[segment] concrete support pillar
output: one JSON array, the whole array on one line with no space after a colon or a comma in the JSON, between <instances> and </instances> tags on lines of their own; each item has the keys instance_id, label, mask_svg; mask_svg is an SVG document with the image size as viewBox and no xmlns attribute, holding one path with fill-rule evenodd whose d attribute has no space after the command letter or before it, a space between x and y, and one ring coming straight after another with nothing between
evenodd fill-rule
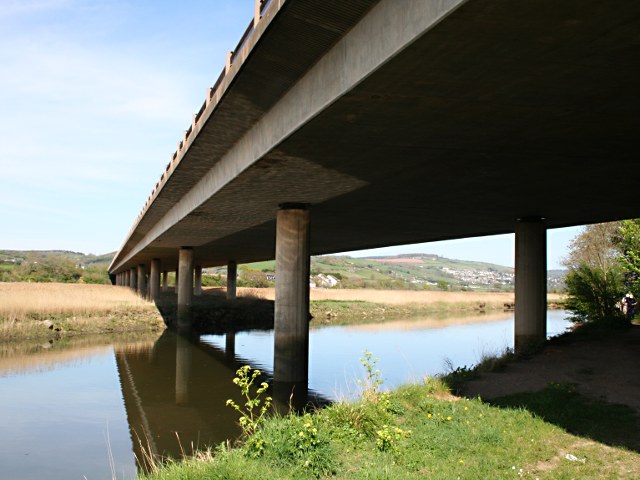
<instances>
[{"instance_id":1,"label":"concrete support pillar","mask_svg":"<svg viewBox=\"0 0 640 480\"><path fill-rule=\"evenodd\" d=\"M116 286L120 286L121 284L121 275L119 272L117 275L116 273L116 277L115 284Z\"/></svg>"},{"instance_id":2,"label":"concrete support pillar","mask_svg":"<svg viewBox=\"0 0 640 480\"><path fill-rule=\"evenodd\" d=\"M276 237L276 280L274 336L274 381L288 383L301 382L306 383L308 379L309 294L309 274L310 266L309 243L309 211L305 205L283 205L277 214Z\"/></svg>"},{"instance_id":3,"label":"concrete support pillar","mask_svg":"<svg viewBox=\"0 0 640 480\"><path fill-rule=\"evenodd\" d=\"M201 296L202 294L202 267L200 266L196 266L194 270L194 295L197 296Z\"/></svg>"},{"instance_id":4,"label":"concrete support pillar","mask_svg":"<svg viewBox=\"0 0 640 480\"><path fill-rule=\"evenodd\" d=\"M177 278L178 282L176 287L177 293L177 314L178 330L183 329L188 330L191 326L191 308L193 293L193 249L190 247L181 247L179 251Z\"/></svg>"},{"instance_id":5,"label":"concrete support pillar","mask_svg":"<svg viewBox=\"0 0 640 480\"><path fill-rule=\"evenodd\" d=\"M227 299L231 300L236 298L237 274L237 266L236 262L232 260L228 262L227 269Z\"/></svg>"},{"instance_id":6,"label":"concrete support pillar","mask_svg":"<svg viewBox=\"0 0 640 480\"><path fill-rule=\"evenodd\" d=\"M139 295L145 298L147 297L146 271L146 264L139 264L137 271L137 290Z\"/></svg>"},{"instance_id":7,"label":"concrete support pillar","mask_svg":"<svg viewBox=\"0 0 640 480\"><path fill-rule=\"evenodd\" d=\"M158 299L160 291L160 259L152 259L151 263L150 272L149 298L153 301Z\"/></svg>"},{"instance_id":8,"label":"concrete support pillar","mask_svg":"<svg viewBox=\"0 0 640 480\"><path fill-rule=\"evenodd\" d=\"M537 218L518 219L515 231L515 331L514 345L516 352L521 352L544 341L546 337L546 292L547 288L546 245L546 229L543 219Z\"/></svg>"},{"instance_id":9,"label":"concrete support pillar","mask_svg":"<svg viewBox=\"0 0 640 480\"><path fill-rule=\"evenodd\" d=\"M179 277L179 269L176 269L175 273L174 288L175 293L177 294L178 289Z\"/></svg>"},{"instance_id":10,"label":"concrete support pillar","mask_svg":"<svg viewBox=\"0 0 640 480\"><path fill-rule=\"evenodd\" d=\"M124 273L124 286L130 286L130 271L128 270L127 269Z\"/></svg>"},{"instance_id":11,"label":"concrete support pillar","mask_svg":"<svg viewBox=\"0 0 640 480\"><path fill-rule=\"evenodd\" d=\"M132 267L130 270L130 287L134 290L138 289L137 288L137 271L136 267Z\"/></svg>"},{"instance_id":12,"label":"concrete support pillar","mask_svg":"<svg viewBox=\"0 0 640 480\"><path fill-rule=\"evenodd\" d=\"M168 291L168 271L163 271L162 274L162 285L161 290L164 292Z\"/></svg>"}]
</instances>

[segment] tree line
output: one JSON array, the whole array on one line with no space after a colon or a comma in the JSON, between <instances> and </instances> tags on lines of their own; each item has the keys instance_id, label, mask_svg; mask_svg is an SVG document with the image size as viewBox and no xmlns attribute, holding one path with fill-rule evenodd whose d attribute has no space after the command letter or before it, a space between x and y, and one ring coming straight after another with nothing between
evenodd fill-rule
<instances>
[{"instance_id":1,"label":"tree line","mask_svg":"<svg viewBox=\"0 0 640 480\"><path fill-rule=\"evenodd\" d=\"M19 255L3 255L4 258L0 259L0 282L48 282L105 284L110 283L108 272L109 261L99 261L100 259L93 256L85 256L71 252L66 253L42 252L26 252Z\"/></svg>"}]
</instances>

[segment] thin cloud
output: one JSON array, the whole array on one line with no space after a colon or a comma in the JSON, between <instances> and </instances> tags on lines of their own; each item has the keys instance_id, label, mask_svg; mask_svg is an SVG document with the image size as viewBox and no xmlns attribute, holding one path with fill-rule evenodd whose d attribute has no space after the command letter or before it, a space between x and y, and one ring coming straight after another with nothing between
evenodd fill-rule
<instances>
[{"instance_id":1,"label":"thin cloud","mask_svg":"<svg viewBox=\"0 0 640 480\"><path fill-rule=\"evenodd\" d=\"M2 7L0 10L0 19L21 16L31 16L29 15L44 13L56 10L71 8L76 2L73 0L3 0Z\"/></svg>"}]
</instances>

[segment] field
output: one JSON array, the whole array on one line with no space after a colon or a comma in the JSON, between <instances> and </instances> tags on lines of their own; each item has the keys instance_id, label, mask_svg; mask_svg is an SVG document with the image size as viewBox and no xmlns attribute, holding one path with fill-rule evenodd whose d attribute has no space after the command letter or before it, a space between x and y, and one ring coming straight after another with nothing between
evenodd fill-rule
<instances>
[{"instance_id":1,"label":"field","mask_svg":"<svg viewBox=\"0 0 640 480\"><path fill-rule=\"evenodd\" d=\"M98 333L155 328L162 326L162 320L153 303L143 300L128 288L108 285L96 285L49 283L0 283L0 341L18 338L40 337L55 333Z\"/></svg>"}]
</instances>

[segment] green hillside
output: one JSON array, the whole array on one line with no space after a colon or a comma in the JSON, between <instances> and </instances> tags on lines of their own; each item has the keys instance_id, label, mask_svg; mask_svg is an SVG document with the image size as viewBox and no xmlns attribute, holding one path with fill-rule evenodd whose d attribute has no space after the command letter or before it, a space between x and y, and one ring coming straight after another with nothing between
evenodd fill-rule
<instances>
[{"instance_id":1,"label":"green hillside","mask_svg":"<svg viewBox=\"0 0 640 480\"><path fill-rule=\"evenodd\" d=\"M91 283L109 283L107 269L116 252L100 255L87 254L76 252L59 250L41 251L0 250L0 281L7 282L13 281L58 282L72 283L76 282Z\"/></svg>"},{"instance_id":2,"label":"green hillside","mask_svg":"<svg viewBox=\"0 0 640 480\"><path fill-rule=\"evenodd\" d=\"M448 290L499 291L513 291L513 268L480 262L454 260L427 254L406 254L396 256L361 258L342 256L319 256L311 258L311 270L312 280L320 284L323 280L319 275L330 275L339 281L337 288L419 289ZM261 272L265 274L275 274L275 261L251 263L240 268L240 277L245 272Z\"/></svg>"},{"instance_id":3,"label":"green hillside","mask_svg":"<svg viewBox=\"0 0 640 480\"><path fill-rule=\"evenodd\" d=\"M311 279L319 286L339 288L419 289L466 291L513 291L513 268L488 263L449 259L430 254L406 254L395 256L361 258L331 255L311 257ZM0 281L41 281L103 283L109 283L107 269L115 253L95 255L69 251L28 251L0 250ZM239 266L238 286L265 287L274 286L275 261L263 261ZM225 285L226 267L205 269L204 286ZM548 291L558 291L563 289L564 271L549 271Z\"/></svg>"},{"instance_id":4,"label":"green hillside","mask_svg":"<svg viewBox=\"0 0 640 480\"><path fill-rule=\"evenodd\" d=\"M340 281L335 288L421 289L465 291L513 291L514 285L513 268L482 262L449 259L435 255L423 254L402 254L404 255L361 258L331 255L311 257L311 270L312 280L321 283L323 279L318 279L318 275L331 275ZM256 271L271 275L275 275L275 261L267 261L245 265L240 268L241 276L243 271L247 274L251 273L255 277ZM548 291L554 292L563 290L565 270L549 270L548 275ZM220 269L218 273L225 274L224 269Z\"/></svg>"}]
</instances>

